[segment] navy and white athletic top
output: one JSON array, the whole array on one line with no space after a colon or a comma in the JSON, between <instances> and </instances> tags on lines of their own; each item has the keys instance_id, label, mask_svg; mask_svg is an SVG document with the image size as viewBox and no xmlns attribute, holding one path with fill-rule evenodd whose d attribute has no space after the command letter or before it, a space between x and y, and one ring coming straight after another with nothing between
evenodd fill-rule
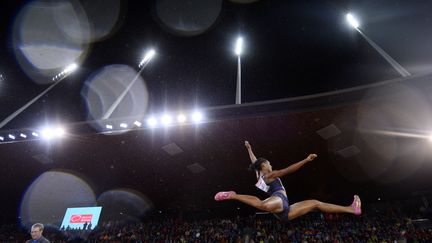
<instances>
[{"instance_id":1,"label":"navy and white athletic top","mask_svg":"<svg viewBox=\"0 0 432 243\"><path fill-rule=\"evenodd\" d=\"M256 187L265 192L269 195L271 195L275 192L281 190L285 190L285 189L279 177L277 177L274 181L269 184L266 184L263 176L261 176L258 181L255 185Z\"/></svg>"}]
</instances>

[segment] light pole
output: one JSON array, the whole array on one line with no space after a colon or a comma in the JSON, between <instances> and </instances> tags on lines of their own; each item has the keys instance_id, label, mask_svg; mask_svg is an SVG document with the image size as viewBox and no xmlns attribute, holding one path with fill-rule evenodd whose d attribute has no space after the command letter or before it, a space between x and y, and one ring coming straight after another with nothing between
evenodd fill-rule
<instances>
[{"instance_id":1,"label":"light pole","mask_svg":"<svg viewBox=\"0 0 432 243\"><path fill-rule=\"evenodd\" d=\"M78 67L75 63L66 67L62 72L58 74L54 77L51 79L55 82L54 83L41 93L23 106L10 115L1 122L0 123L0 129L4 127L6 125L17 116L35 102L40 98L43 96L58 84L70 74L78 68Z\"/></svg>"},{"instance_id":2,"label":"light pole","mask_svg":"<svg viewBox=\"0 0 432 243\"><path fill-rule=\"evenodd\" d=\"M359 27L360 25L359 21L350 13L346 14L346 19L351 26L356 29L367 42L385 59L399 74L403 77L411 76L411 74L397 62L381 48L373 41L369 38L361 31Z\"/></svg>"},{"instance_id":3,"label":"light pole","mask_svg":"<svg viewBox=\"0 0 432 243\"><path fill-rule=\"evenodd\" d=\"M237 77L236 96L236 104L241 104L241 55L243 47L243 39L244 38L240 37L238 38L237 39L235 49L235 54L236 54L238 58L237 73Z\"/></svg>"},{"instance_id":4,"label":"light pole","mask_svg":"<svg viewBox=\"0 0 432 243\"><path fill-rule=\"evenodd\" d=\"M155 52L152 48L151 50L147 52L143 59L140 62L138 66L140 69L136 76L134 78L131 82L122 93L115 101L103 116L102 119L108 119L129 91L130 89L136 81L144 69L151 60L155 54Z\"/></svg>"}]
</instances>

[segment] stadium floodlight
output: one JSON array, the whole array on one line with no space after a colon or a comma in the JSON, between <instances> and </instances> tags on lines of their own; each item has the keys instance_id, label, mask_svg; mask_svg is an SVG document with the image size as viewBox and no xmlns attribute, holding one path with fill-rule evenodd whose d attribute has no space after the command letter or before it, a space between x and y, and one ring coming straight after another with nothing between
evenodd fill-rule
<instances>
[{"instance_id":1,"label":"stadium floodlight","mask_svg":"<svg viewBox=\"0 0 432 243\"><path fill-rule=\"evenodd\" d=\"M358 20L350 13L349 12L346 16L346 18L348 22L353 28L357 29L360 25Z\"/></svg>"},{"instance_id":2,"label":"stadium floodlight","mask_svg":"<svg viewBox=\"0 0 432 243\"><path fill-rule=\"evenodd\" d=\"M153 127L155 127L157 124L157 119L153 117L151 117L147 119L147 122L148 126Z\"/></svg>"},{"instance_id":3,"label":"stadium floodlight","mask_svg":"<svg viewBox=\"0 0 432 243\"><path fill-rule=\"evenodd\" d=\"M68 75L74 71L78 68L78 65L74 63L68 66L61 72L52 78L53 81L58 81L64 78Z\"/></svg>"},{"instance_id":4,"label":"stadium floodlight","mask_svg":"<svg viewBox=\"0 0 432 243\"><path fill-rule=\"evenodd\" d=\"M15 139L15 136L13 134L9 134L8 137L13 140Z\"/></svg>"},{"instance_id":5,"label":"stadium floodlight","mask_svg":"<svg viewBox=\"0 0 432 243\"><path fill-rule=\"evenodd\" d=\"M78 65L74 63L68 66L64 69L63 73L70 73L77 69L78 67Z\"/></svg>"},{"instance_id":6,"label":"stadium floodlight","mask_svg":"<svg viewBox=\"0 0 432 243\"><path fill-rule=\"evenodd\" d=\"M138 121L135 121L134 124L135 126L140 127L141 127L142 123Z\"/></svg>"},{"instance_id":7,"label":"stadium floodlight","mask_svg":"<svg viewBox=\"0 0 432 243\"><path fill-rule=\"evenodd\" d=\"M45 139L51 139L53 137L53 133L52 129L48 128L44 128L41 132L42 137Z\"/></svg>"},{"instance_id":8,"label":"stadium floodlight","mask_svg":"<svg viewBox=\"0 0 432 243\"><path fill-rule=\"evenodd\" d=\"M32 132L32 135L35 137L39 137L39 134L36 132Z\"/></svg>"},{"instance_id":9,"label":"stadium floodlight","mask_svg":"<svg viewBox=\"0 0 432 243\"><path fill-rule=\"evenodd\" d=\"M161 118L161 120L162 124L167 125L168 125L172 123L172 117L170 115L166 114L164 114Z\"/></svg>"},{"instance_id":10,"label":"stadium floodlight","mask_svg":"<svg viewBox=\"0 0 432 243\"><path fill-rule=\"evenodd\" d=\"M238 57L239 56L242 54L243 48L243 39L242 37L238 37L236 41L235 49L235 53Z\"/></svg>"},{"instance_id":11,"label":"stadium floodlight","mask_svg":"<svg viewBox=\"0 0 432 243\"><path fill-rule=\"evenodd\" d=\"M126 128L129 126L125 123L121 123L120 126L122 128Z\"/></svg>"},{"instance_id":12,"label":"stadium floodlight","mask_svg":"<svg viewBox=\"0 0 432 243\"><path fill-rule=\"evenodd\" d=\"M156 53L154 49L149 50L145 55L144 58L140 61L139 66L139 68L143 67L150 62L150 60L154 57L155 53Z\"/></svg>"},{"instance_id":13,"label":"stadium floodlight","mask_svg":"<svg viewBox=\"0 0 432 243\"><path fill-rule=\"evenodd\" d=\"M184 123L186 120L186 116L182 114L179 114L177 117L177 121L180 123Z\"/></svg>"},{"instance_id":14,"label":"stadium floodlight","mask_svg":"<svg viewBox=\"0 0 432 243\"><path fill-rule=\"evenodd\" d=\"M236 98L235 103L237 104L241 104L241 56L243 49L243 39L242 37L238 37L236 43L235 50L235 54L236 54L238 58L237 73L236 95Z\"/></svg>"},{"instance_id":15,"label":"stadium floodlight","mask_svg":"<svg viewBox=\"0 0 432 243\"><path fill-rule=\"evenodd\" d=\"M56 137L60 137L64 136L65 132L65 130L61 127L57 127L55 130L55 135Z\"/></svg>"},{"instance_id":16,"label":"stadium floodlight","mask_svg":"<svg viewBox=\"0 0 432 243\"><path fill-rule=\"evenodd\" d=\"M203 114L201 112L197 111L195 111L192 115L192 120L195 122L201 122L203 119Z\"/></svg>"},{"instance_id":17,"label":"stadium floodlight","mask_svg":"<svg viewBox=\"0 0 432 243\"><path fill-rule=\"evenodd\" d=\"M106 124L106 129L112 130L113 128L113 126L109 124Z\"/></svg>"},{"instance_id":18,"label":"stadium floodlight","mask_svg":"<svg viewBox=\"0 0 432 243\"><path fill-rule=\"evenodd\" d=\"M65 132L64 128L60 127L53 128L47 127L41 131L42 138L49 140L50 139L54 138L58 138L64 136Z\"/></svg>"},{"instance_id":19,"label":"stadium floodlight","mask_svg":"<svg viewBox=\"0 0 432 243\"><path fill-rule=\"evenodd\" d=\"M23 133L20 133L20 137L25 138L27 138L27 135Z\"/></svg>"}]
</instances>

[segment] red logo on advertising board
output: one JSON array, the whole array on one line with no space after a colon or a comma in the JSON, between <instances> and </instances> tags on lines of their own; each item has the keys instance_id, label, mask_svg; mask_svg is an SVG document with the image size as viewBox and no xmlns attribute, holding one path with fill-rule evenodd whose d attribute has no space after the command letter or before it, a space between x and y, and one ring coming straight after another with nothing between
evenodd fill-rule
<instances>
[{"instance_id":1,"label":"red logo on advertising board","mask_svg":"<svg viewBox=\"0 0 432 243\"><path fill-rule=\"evenodd\" d=\"M74 214L76 215L71 215L70 219L70 223L80 223L91 222L93 214Z\"/></svg>"}]
</instances>

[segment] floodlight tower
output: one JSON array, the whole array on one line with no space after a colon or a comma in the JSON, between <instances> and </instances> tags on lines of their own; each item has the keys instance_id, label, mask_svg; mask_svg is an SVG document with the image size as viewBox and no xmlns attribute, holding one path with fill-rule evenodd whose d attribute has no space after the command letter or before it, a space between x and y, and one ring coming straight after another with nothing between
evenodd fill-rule
<instances>
[{"instance_id":1,"label":"floodlight tower","mask_svg":"<svg viewBox=\"0 0 432 243\"><path fill-rule=\"evenodd\" d=\"M360 30L360 24L353 14L349 13L346 15L346 19L350 26L357 30L361 35L378 53L396 70L402 77L407 77L412 75L388 54L365 34Z\"/></svg>"},{"instance_id":2,"label":"floodlight tower","mask_svg":"<svg viewBox=\"0 0 432 243\"><path fill-rule=\"evenodd\" d=\"M241 56L243 48L243 39L242 37L238 37L236 43L235 50L235 54L236 54L238 58L237 73L237 77L236 96L236 104L241 104Z\"/></svg>"},{"instance_id":3,"label":"floodlight tower","mask_svg":"<svg viewBox=\"0 0 432 243\"><path fill-rule=\"evenodd\" d=\"M144 69L154 56L156 52L152 49L148 51L140 62L138 66L140 69L136 76L134 78L122 93L109 108L106 113L102 116L102 119L108 119L129 91L140 75Z\"/></svg>"}]
</instances>

